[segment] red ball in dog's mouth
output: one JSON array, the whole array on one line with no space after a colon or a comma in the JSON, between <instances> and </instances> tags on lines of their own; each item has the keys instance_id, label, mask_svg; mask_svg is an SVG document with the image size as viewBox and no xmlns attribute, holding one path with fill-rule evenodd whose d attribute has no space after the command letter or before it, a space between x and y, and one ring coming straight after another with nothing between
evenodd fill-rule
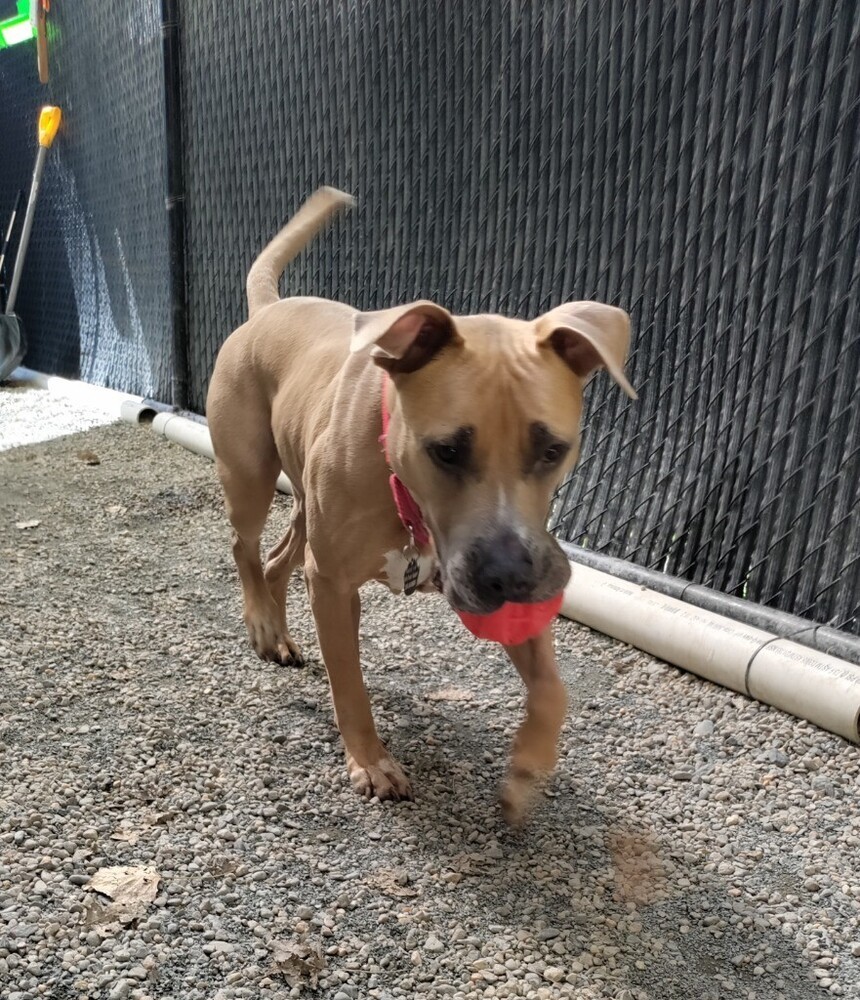
<instances>
[{"instance_id":1,"label":"red ball in dog's mouth","mask_svg":"<svg viewBox=\"0 0 860 1000\"><path fill-rule=\"evenodd\" d=\"M468 630L478 638L512 646L521 644L541 633L551 622L560 610L563 598L563 591L543 602L529 603L515 603L507 602L495 612L483 615L460 611L456 612Z\"/></svg>"}]
</instances>

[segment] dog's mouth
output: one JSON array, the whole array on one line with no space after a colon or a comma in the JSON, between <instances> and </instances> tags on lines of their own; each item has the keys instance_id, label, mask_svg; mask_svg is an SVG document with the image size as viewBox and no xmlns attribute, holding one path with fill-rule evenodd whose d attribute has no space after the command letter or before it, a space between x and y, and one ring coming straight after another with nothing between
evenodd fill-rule
<instances>
[{"instance_id":1,"label":"dog's mouth","mask_svg":"<svg viewBox=\"0 0 860 1000\"><path fill-rule=\"evenodd\" d=\"M520 601L510 601L502 596L490 599L480 596L468 581L458 583L450 576L446 576L440 566L433 581L435 586L455 612L461 612L476 615L489 615L497 611L507 603L520 603L527 604L539 599L529 595Z\"/></svg>"},{"instance_id":2,"label":"dog's mouth","mask_svg":"<svg viewBox=\"0 0 860 1000\"><path fill-rule=\"evenodd\" d=\"M500 609L506 603L502 600L491 603L472 599L459 593L452 588L448 591L443 590L443 594L454 611L479 615L488 615Z\"/></svg>"},{"instance_id":3,"label":"dog's mouth","mask_svg":"<svg viewBox=\"0 0 860 1000\"><path fill-rule=\"evenodd\" d=\"M459 592L452 588L446 591L443 587L442 591L453 611L482 616L491 615L507 605L521 605L526 606L539 603L555 595L560 587L544 594L544 588L522 599L501 598L491 601L479 600Z\"/></svg>"},{"instance_id":4,"label":"dog's mouth","mask_svg":"<svg viewBox=\"0 0 860 1000\"><path fill-rule=\"evenodd\" d=\"M455 612L462 612L474 614L488 614L497 609L502 605L500 604L495 607L487 607L484 603L477 600L469 588L458 587L450 574L446 574L443 566L440 563L432 580L434 586L445 598L448 603Z\"/></svg>"},{"instance_id":5,"label":"dog's mouth","mask_svg":"<svg viewBox=\"0 0 860 1000\"><path fill-rule=\"evenodd\" d=\"M443 594L449 604L455 611L476 615L491 615L507 604L518 605L531 605L544 602L556 596L568 583L571 573L570 564L558 545L554 542L535 554L534 576L529 586L508 590L498 591L481 576L481 567L471 567L471 573L461 559L455 558L450 565L440 562L433 580L434 587Z\"/></svg>"}]
</instances>

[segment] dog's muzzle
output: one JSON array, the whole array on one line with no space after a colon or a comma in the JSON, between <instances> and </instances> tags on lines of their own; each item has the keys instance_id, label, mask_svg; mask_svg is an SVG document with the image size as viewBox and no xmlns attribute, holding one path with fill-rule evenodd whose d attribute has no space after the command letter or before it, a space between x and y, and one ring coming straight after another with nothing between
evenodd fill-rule
<instances>
[{"instance_id":1,"label":"dog's muzzle","mask_svg":"<svg viewBox=\"0 0 860 1000\"><path fill-rule=\"evenodd\" d=\"M547 533L542 537L524 540L517 531L505 530L474 540L464 553L453 556L443 568L442 578L444 595L455 610L478 614L490 614L508 603L534 603L546 600L563 589L570 577L570 565L556 541Z\"/></svg>"}]
</instances>

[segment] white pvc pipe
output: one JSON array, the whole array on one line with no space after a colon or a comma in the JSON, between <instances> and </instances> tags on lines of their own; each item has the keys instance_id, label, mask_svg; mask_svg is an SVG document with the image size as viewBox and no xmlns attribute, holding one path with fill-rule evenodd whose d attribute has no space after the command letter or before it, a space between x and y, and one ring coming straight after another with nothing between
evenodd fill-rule
<instances>
[{"instance_id":1,"label":"white pvc pipe","mask_svg":"<svg viewBox=\"0 0 860 1000\"><path fill-rule=\"evenodd\" d=\"M195 453L214 460L215 456L208 427L203 424L172 413L163 412L156 415L151 425L155 432ZM276 488L283 493L292 493L291 485L285 474L281 472L276 483Z\"/></svg>"},{"instance_id":2,"label":"white pvc pipe","mask_svg":"<svg viewBox=\"0 0 860 1000\"><path fill-rule=\"evenodd\" d=\"M77 398L89 406L97 408L128 423L137 424L143 413L152 413L153 409L141 397L94 385L82 381L47 375L20 366L11 373L10 379L27 383L35 387L69 398ZM208 429L204 424L170 412L159 412L153 417L152 428L162 436L196 453L214 460L214 453ZM291 494L291 485L283 471L279 476L276 485L279 492Z\"/></svg>"},{"instance_id":3,"label":"white pvc pipe","mask_svg":"<svg viewBox=\"0 0 860 1000\"><path fill-rule=\"evenodd\" d=\"M807 720L852 742L860 742L860 666L809 648L579 564L573 564L573 575L566 589L561 611L565 616L719 684Z\"/></svg>"},{"instance_id":4,"label":"white pvc pipe","mask_svg":"<svg viewBox=\"0 0 860 1000\"><path fill-rule=\"evenodd\" d=\"M15 369L9 376L10 380L24 382L36 388L72 399L79 399L87 405L98 409L108 414L123 418L123 408L130 408L137 405L143 410L142 397L90 384L82 381L47 375L22 366Z\"/></svg>"},{"instance_id":5,"label":"white pvc pipe","mask_svg":"<svg viewBox=\"0 0 860 1000\"><path fill-rule=\"evenodd\" d=\"M854 742L860 742L860 666L777 637L772 634L576 563L560 610L563 615L645 651L707 679L809 721ZM67 396L74 396L134 424L148 408L140 397L18 368L10 377ZM194 453L215 458L207 426L167 411L154 416L153 430ZM282 471L276 484L279 491L291 494L290 482Z\"/></svg>"},{"instance_id":6,"label":"white pvc pipe","mask_svg":"<svg viewBox=\"0 0 860 1000\"><path fill-rule=\"evenodd\" d=\"M564 596L562 614L712 681L810 721L853 742L860 742L860 667L626 581L577 564ZM154 431L198 454L215 458L207 426L173 414L159 413L152 422ZM276 485L281 492L291 492L289 481L282 472Z\"/></svg>"}]
</instances>

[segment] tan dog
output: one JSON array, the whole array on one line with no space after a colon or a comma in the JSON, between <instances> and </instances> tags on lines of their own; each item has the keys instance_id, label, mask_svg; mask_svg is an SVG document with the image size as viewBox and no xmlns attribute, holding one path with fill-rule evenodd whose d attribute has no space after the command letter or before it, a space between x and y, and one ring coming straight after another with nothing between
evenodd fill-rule
<instances>
[{"instance_id":1,"label":"tan dog","mask_svg":"<svg viewBox=\"0 0 860 1000\"><path fill-rule=\"evenodd\" d=\"M424 590L437 583L455 609L487 614L508 601L540 601L559 591L570 577L569 563L545 527L552 494L578 458L583 384L602 365L631 396L635 396L622 371L629 344L629 317L620 309L594 302L573 302L530 321L487 315L456 317L428 300L366 314L334 301L305 297L279 300L278 279L287 264L336 211L352 203L348 195L326 187L316 192L254 262L248 277L249 320L228 338L218 356L207 400L208 419L233 535L233 551L243 587L244 616L253 647L262 658L289 664L302 661L285 623L288 576L302 563L351 781L363 795L395 800L412 796L409 781L377 735L359 663L360 586L374 578L402 591L410 539L394 504L380 438L384 368L390 423L388 442L390 464L420 506L433 538L420 552L419 582ZM567 701L548 626L537 638L506 650L527 687L526 716L517 734L501 801L508 821L521 821L539 780L553 770ZM290 528L261 566L259 542L281 468L294 486Z\"/></svg>"}]
</instances>

